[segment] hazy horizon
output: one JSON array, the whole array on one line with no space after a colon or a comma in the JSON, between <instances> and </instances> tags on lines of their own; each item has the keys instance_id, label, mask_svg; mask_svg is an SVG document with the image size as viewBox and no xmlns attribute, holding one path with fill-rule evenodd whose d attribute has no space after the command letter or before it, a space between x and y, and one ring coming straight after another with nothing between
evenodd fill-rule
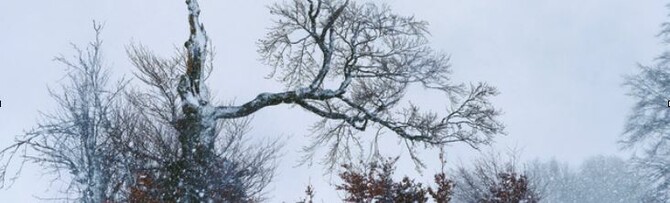
<instances>
[{"instance_id":1,"label":"hazy horizon","mask_svg":"<svg viewBox=\"0 0 670 203\"><path fill-rule=\"evenodd\" d=\"M623 130L625 116L629 113L633 100L626 96L626 89L622 87L623 75L635 73L638 64L650 64L662 51L663 44L656 36L668 12L663 2L648 0L639 1L607 0L580 1L518 0L493 2L480 0L418 1L385 0L393 10L429 22L431 47L450 54L454 80L465 82L487 82L502 92L492 100L505 113L501 116L509 135L495 138L494 149L520 148L524 160L556 158L574 165L596 154L628 156L631 152L621 151L616 143ZM48 94L47 87L57 88L67 68L51 60L60 54L67 56L74 55L70 43L83 45L93 39L92 19L104 23L102 35L105 63L113 73L114 78L132 78L133 69L124 49L132 43L142 44L161 55L169 56L187 40L188 28L185 5L182 1L83 1L48 1L28 0L5 2L0 9L0 43L6 46L0 50L0 61L4 62L0 70L0 148L10 144L16 135L33 128L40 117L39 111L48 112L56 106ZM247 101L259 93L280 91L284 86L266 77L272 70L258 60L256 41L264 36L273 19L266 6L278 1L201 1L203 23L216 51L214 72L209 81L210 88L220 101ZM335 175L325 175L320 165L295 167L301 154L297 151L308 143L304 138L316 117L298 108L281 106L264 109L253 116L251 137L288 136L276 179L268 190L270 202L295 201L303 196L304 187L310 182L316 186L316 200L326 200L338 197L328 182ZM40 177L40 166L28 164L12 188L0 190L0 198L9 202L37 202L33 195L55 194L47 191L49 176ZM419 90L408 95L428 108L438 111L444 108L445 96ZM453 166L471 159L476 152L464 144L454 144L447 148L448 162ZM428 181L438 161L432 152L423 154L431 166L420 180ZM397 174L416 174L413 166L404 158ZM389 147L387 155L408 154Z\"/></svg>"}]
</instances>

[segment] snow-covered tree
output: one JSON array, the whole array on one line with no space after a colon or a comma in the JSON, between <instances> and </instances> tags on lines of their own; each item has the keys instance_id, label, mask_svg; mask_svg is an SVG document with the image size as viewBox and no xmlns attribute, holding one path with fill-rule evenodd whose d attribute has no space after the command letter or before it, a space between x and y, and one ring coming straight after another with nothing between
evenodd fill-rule
<instances>
[{"instance_id":1,"label":"snow-covered tree","mask_svg":"<svg viewBox=\"0 0 670 203\"><path fill-rule=\"evenodd\" d=\"M625 85L629 90L628 94L635 99L635 103L629 116L626 121L623 137L620 141L624 149L628 149L639 153L633 160L646 178L651 181L656 188L657 193L660 199L670 199L670 141L670 108L667 106L670 99L670 52L666 51L657 58L655 64L651 65L639 65L639 71L635 74L626 77ZM659 35L665 43L670 43L670 23L663 23L661 31Z\"/></svg>"},{"instance_id":2,"label":"snow-covered tree","mask_svg":"<svg viewBox=\"0 0 670 203\"><path fill-rule=\"evenodd\" d=\"M566 163L560 163L554 159L547 162L534 161L530 163L527 169L532 176L539 185L542 196L543 202L578 202L593 203L636 202L659 202L657 201L652 201L653 196L648 196L649 187L644 179L638 175L632 166L623 159L615 156L606 156L600 155L586 159L577 170L569 168Z\"/></svg>"},{"instance_id":3,"label":"snow-covered tree","mask_svg":"<svg viewBox=\"0 0 670 203\"><path fill-rule=\"evenodd\" d=\"M562 163L554 159L552 159L546 162L543 162L539 160L535 160L529 163L527 167L527 172L529 175L538 186L538 191L541 195L544 202L556 203L561 202L578 202L579 198L581 198L581 183L576 172L569 167L567 163Z\"/></svg>"},{"instance_id":4,"label":"snow-covered tree","mask_svg":"<svg viewBox=\"0 0 670 203\"><path fill-rule=\"evenodd\" d=\"M136 76L148 88L128 93L130 111L134 113L136 136L124 138L118 148L127 153L131 163L130 172L136 176L128 188L130 195L129 201L138 202L157 201L176 201L182 194L177 191L173 174L176 167L180 160L181 143L178 139L180 126L175 122L184 115L179 110L180 102L176 88L179 82L178 78L186 67L183 52L179 51L177 57L167 58L160 58L142 46L130 46L128 53L131 60L137 69ZM215 129L215 142L214 146L215 154L209 161L210 165L204 169L209 177L206 184L209 191L201 194L217 202L254 202L263 200L264 189L273 179L280 145L278 138L264 143L250 143L248 137L249 123L251 119L247 118L218 120ZM212 66L205 66L209 71Z\"/></svg>"},{"instance_id":5,"label":"snow-covered tree","mask_svg":"<svg viewBox=\"0 0 670 203\"><path fill-rule=\"evenodd\" d=\"M111 84L109 80L110 72L103 64L100 34L102 27L95 23L96 38L85 51L75 46L77 53L72 61L62 56L55 59L68 67L67 83L63 84L61 92L51 92L59 108L45 116L36 128L18 137L14 143L0 151L3 163L0 168L0 179L4 185L18 176L24 163L33 162L42 165L55 175L54 181L67 183L63 198L80 202L159 202L177 199L177 188L170 186L174 178L169 175L179 159L180 145L176 121L183 113L179 111L180 103L176 88L181 71L185 69L185 58L183 54L173 58L160 58L140 46L132 46L127 50L131 60L137 68L136 77L149 88L132 91L127 81ZM273 178L280 147L279 138L263 143L251 143L247 135L249 128L249 118L217 120L215 143L217 147L215 157L209 160L211 167L206 169L211 176L206 183L211 193L203 194L217 201L239 202L260 201L264 199L265 189ZM6 177L13 164L18 162L15 177Z\"/></svg>"},{"instance_id":6,"label":"snow-covered tree","mask_svg":"<svg viewBox=\"0 0 670 203\"><path fill-rule=\"evenodd\" d=\"M490 103L488 98L498 93L494 88L482 83L467 86L455 83L449 78L450 68L447 55L437 53L428 47L426 22L392 13L389 8L371 3L360 4L347 1L297 0L271 7L270 12L278 17L266 37L259 41L261 54L266 62L276 68L273 75L285 84L287 91L275 93L261 93L255 98L240 105L221 105L211 102L205 82L208 38L199 18L200 8L196 0L186 0L191 35L186 43L186 68L176 88L180 99L182 115L175 123L179 127L178 139L180 143L179 157L172 174L178 193L177 201L192 202L208 201L208 197L200 195L210 193L206 183L210 177L206 170L214 157L215 130L217 120L245 117L263 108L284 103L296 105L322 118L322 122L316 123L317 134L312 148L326 144L332 145L328 156L333 162L349 148L348 143L359 140L357 132L373 127L378 128L380 133L386 131L394 133L404 139L407 147L415 161L421 162L414 152L419 143L425 146L440 146L454 142L464 142L474 146L491 143L492 136L502 133L503 126L497 119L498 112ZM450 98L451 105L443 116L432 112L422 113L417 106L397 107L408 87L413 84L441 92Z\"/></svg>"},{"instance_id":7,"label":"snow-covered tree","mask_svg":"<svg viewBox=\"0 0 670 203\"><path fill-rule=\"evenodd\" d=\"M274 68L273 76L285 85L285 92L261 93L255 98L240 104L219 105L209 95L205 80L212 69L208 37L200 20L200 9L197 0L186 0L190 35L185 44L184 57L164 60L138 49L130 50L132 59L139 71L138 77L156 91L148 94L131 94L128 105L117 105L120 88L103 92L104 74L94 71L90 74L88 68L99 70L99 43L93 43L93 51L79 57L76 63L60 60L81 70L82 76L73 76L72 80L76 87L64 91L74 91L56 99L63 104L66 117L56 118L55 123L48 122L4 151L10 158L23 146L29 146L46 156L28 157L52 165L57 169L68 169L74 176L84 202L102 202L119 193L131 193L138 182L160 182L158 192L161 201L179 202L246 201L246 196L233 200L218 197L241 194L239 190L263 188L268 180L264 174L270 169L263 164L274 159L276 147L243 155L236 153L251 149L242 147L235 148L240 141L236 130L244 129L244 118L263 108L283 104L294 105L323 119L314 125L314 141L306 150L311 151L323 145L328 145L327 163L333 166L342 158L350 157L350 143L360 144L364 131L373 128L376 141L386 132L400 137L412 159L421 167L422 161L416 154L419 148L443 147L447 143L462 142L474 147L491 143L494 135L503 134L503 125L498 119L499 113L488 100L499 92L485 83L463 84L452 81L449 57L430 48L427 38L427 23L414 18L395 14L387 7L371 3L357 3L346 1L296 0L270 7L270 11L277 19L264 39L259 40L259 51L265 62ZM404 97L410 86L416 86L445 95L446 112L422 111ZM115 175L99 175L108 171L121 173L117 179ZM250 169L260 170L257 176L250 176ZM110 177L114 178L113 187L107 187ZM220 134L220 130L236 132ZM115 108L119 113L108 113ZM52 145L63 149L53 149Z\"/></svg>"},{"instance_id":8,"label":"snow-covered tree","mask_svg":"<svg viewBox=\"0 0 670 203\"><path fill-rule=\"evenodd\" d=\"M623 159L613 156L595 156L584 161L581 166L579 173L579 177L582 183L582 187L580 191L582 194L581 202L590 202L594 203L603 202L622 202L639 202L644 194L644 190L647 187L641 179Z\"/></svg>"},{"instance_id":9,"label":"snow-covered tree","mask_svg":"<svg viewBox=\"0 0 670 203\"><path fill-rule=\"evenodd\" d=\"M4 162L0 170L0 180L4 182L15 177L5 177L14 158L21 159L18 173L25 162L33 162L41 165L56 177L55 180L66 182L67 186L64 192L68 199L84 202L102 202L114 199L119 196L119 183L128 177L123 171L122 153L114 149L114 144L121 136L128 136L125 129L127 120L120 110L122 92L126 82L110 84L108 71L104 66L101 50L102 42L100 38L101 25L94 23L96 38L84 49L73 44L76 53L72 60L65 57L57 57L56 61L68 66L68 73L60 91L50 91L51 95L57 103L58 107L54 112L45 114L37 127L18 137L14 143L0 151Z\"/></svg>"}]
</instances>

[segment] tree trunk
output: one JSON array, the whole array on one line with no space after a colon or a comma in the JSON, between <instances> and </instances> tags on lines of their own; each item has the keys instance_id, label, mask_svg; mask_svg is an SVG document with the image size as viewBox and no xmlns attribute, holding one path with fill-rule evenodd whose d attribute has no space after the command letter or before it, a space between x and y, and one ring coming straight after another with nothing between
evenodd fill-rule
<instances>
[{"instance_id":1,"label":"tree trunk","mask_svg":"<svg viewBox=\"0 0 670 203\"><path fill-rule=\"evenodd\" d=\"M213 143L213 139L207 139L214 136L214 132L215 123L203 118L202 112L202 108L192 108L188 107L183 109L186 116L178 120L179 136L179 141L181 145L181 151L179 160L175 163L171 170L174 187L171 188L178 188L173 197L167 199L182 202L207 202L208 197L210 192L208 187L209 177L208 178L209 165L214 159L215 155L212 147Z\"/></svg>"}]
</instances>

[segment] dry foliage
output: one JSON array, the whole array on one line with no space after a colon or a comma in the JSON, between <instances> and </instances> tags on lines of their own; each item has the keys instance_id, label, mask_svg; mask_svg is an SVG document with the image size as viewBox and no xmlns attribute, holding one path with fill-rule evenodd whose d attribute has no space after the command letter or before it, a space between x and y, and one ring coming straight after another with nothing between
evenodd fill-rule
<instances>
[{"instance_id":1,"label":"dry foliage","mask_svg":"<svg viewBox=\"0 0 670 203\"><path fill-rule=\"evenodd\" d=\"M436 185L435 188L425 186L411 178L406 176L399 181L395 181L392 177L395 170L395 164L398 158L389 158L367 164L361 163L363 170L351 164L345 164L341 165L342 171L338 174L343 183L336 185L336 190L345 192L344 202L363 202L367 203L374 202L413 202L423 203L429 200L428 194L432 197L435 202L442 203L450 202L454 185L453 181L447 178L445 173L439 173L434 176ZM299 202L303 203L312 202L314 198L313 188L309 185L306 190L307 198Z\"/></svg>"}]
</instances>

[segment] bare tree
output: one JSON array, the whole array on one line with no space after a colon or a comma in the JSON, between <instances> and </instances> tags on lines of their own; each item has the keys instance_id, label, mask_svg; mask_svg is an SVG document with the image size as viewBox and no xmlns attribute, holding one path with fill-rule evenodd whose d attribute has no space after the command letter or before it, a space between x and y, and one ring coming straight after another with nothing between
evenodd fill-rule
<instances>
[{"instance_id":1,"label":"bare tree","mask_svg":"<svg viewBox=\"0 0 670 203\"><path fill-rule=\"evenodd\" d=\"M58 109L52 113L44 114L44 118L37 127L16 139L15 143L0 151L4 162L0 170L0 179L4 184L8 179L6 175L14 157L22 159L17 175L25 162L33 162L41 165L56 176L56 180L64 180L69 184L64 192L68 195L75 195L75 200L83 202L102 202L115 199L119 190L117 183L125 179L126 174L122 172L121 154L113 148L113 141L129 132L125 131L123 115L119 110L120 102L120 95L126 83L122 81L113 85L109 85L109 74L104 66L101 50L102 42L100 38L101 25L94 22L94 29L96 33L95 41L91 42L85 50L73 44L76 54L72 60L61 56L54 59L67 66L69 70L66 77L67 83L63 84L60 92L50 91L51 95L57 103ZM60 178L62 174L72 178Z\"/></svg>"},{"instance_id":2,"label":"bare tree","mask_svg":"<svg viewBox=\"0 0 670 203\"><path fill-rule=\"evenodd\" d=\"M655 66L640 66L640 72L635 75L627 77L625 85L629 87L629 95L633 96L637 101L626 121L624 135L620 142L624 149L640 152L640 155L634 157L633 161L644 174L648 180L652 181L658 190L658 194L664 196L660 199L666 199L670 198L667 194L670 192L670 158L670 146L668 140L670 137L667 133L670 129L670 111L666 105L668 99L670 83L667 78L670 78L670 70L667 66L666 58L662 57L660 62Z\"/></svg>"},{"instance_id":3,"label":"bare tree","mask_svg":"<svg viewBox=\"0 0 670 203\"><path fill-rule=\"evenodd\" d=\"M601 155L587 158L581 165L579 173L579 179L580 183L576 185L579 189L580 198L577 199L582 202L651 202L646 196L649 188L646 181L642 177L638 176L629 163L618 157L614 156L606 156Z\"/></svg>"},{"instance_id":4,"label":"bare tree","mask_svg":"<svg viewBox=\"0 0 670 203\"><path fill-rule=\"evenodd\" d=\"M435 52L428 47L426 23L413 18L393 14L388 7L367 3L359 4L347 1L293 1L271 7L270 12L279 18L269 32L266 38L259 41L259 52L268 64L275 68L275 76L286 85L286 91L277 93L261 93L255 98L240 105L218 105L211 102L205 83L205 66L208 54L208 38L199 18L200 10L197 0L186 0L189 12L190 37L186 43L186 68L176 88L179 96L182 114L176 121L180 146L179 157L173 169L174 184L181 193L177 201L198 202L207 201L207 197L198 194L209 193L206 183L209 178L206 171L215 155L216 120L230 119L248 116L265 107L286 103L296 105L324 119L315 126L318 132L310 149L325 144L331 144L329 156L333 161L348 149L347 141L358 141L357 132L373 127L379 128L380 132L389 131L403 138L415 161L420 164L420 160L414 153L418 143L430 147L455 142L464 142L474 147L491 142L492 136L503 132L503 126L497 119L498 112L490 103L488 98L498 93L494 88L482 83L467 86L452 82L449 77L450 70L447 56ZM429 89L441 92L450 97L451 105L444 116L431 112L423 113L414 105L404 108L397 108L408 87L413 84L417 84Z\"/></svg>"},{"instance_id":5,"label":"bare tree","mask_svg":"<svg viewBox=\"0 0 670 203\"><path fill-rule=\"evenodd\" d=\"M506 157L494 152L489 152L476 160L472 168L460 167L455 171L455 186L454 197L460 202L485 203L504 203L527 202L532 203L539 202L540 196L538 188L539 184L533 177L529 177L528 174L517 166L517 155L513 152Z\"/></svg>"},{"instance_id":6,"label":"bare tree","mask_svg":"<svg viewBox=\"0 0 670 203\"><path fill-rule=\"evenodd\" d=\"M632 164L617 156L610 156L598 155L585 159L579 168L570 168L567 163L562 163L554 159L547 161L542 161L536 160L529 163L526 169L526 173L529 177L531 182L535 183L535 187L541 195L543 202L573 202L596 203L605 202L609 203L616 202L664 202L664 200L658 199L648 193L651 191L648 182L637 174L637 170L632 165Z\"/></svg>"},{"instance_id":7,"label":"bare tree","mask_svg":"<svg viewBox=\"0 0 670 203\"><path fill-rule=\"evenodd\" d=\"M647 178L656 187L659 199L670 199L670 148L669 136L670 128L670 109L665 104L670 100L670 69L669 65L670 57L670 52L666 51L658 57L655 65L648 66L644 65L639 65L639 72L633 75L626 77L624 85L629 88L628 95L632 96L636 101L626 121L624 134L620 141L622 148L642 153L641 155L634 157L633 161L636 163ZM670 23L664 23L663 28L659 35L662 37L665 43L670 42Z\"/></svg>"},{"instance_id":8,"label":"bare tree","mask_svg":"<svg viewBox=\"0 0 670 203\"><path fill-rule=\"evenodd\" d=\"M161 58L141 46L132 46L127 50L131 60L137 69L136 75L139 80L149 87L149 91L138 91L129 93L129 103L135 113L136 122L141 124L136 133L141 136L127 137L119 147L132 155L134 165L131 173L137 175L136 181L130 188L131 197L130 201L140 202L153 201L177 201L183 194L178 192L173 174L180 161L181 145L179 138L179 126L176 121L184 115L179 110L180 102L177 91L179 73L185 69L185 57L182 51L178 51L177 56L172 58ZM225 201L234 202L259 201L263 199L264 189L272 181L280 146L279 139L270 140L270 142L251 144L245 136L249 129L249 118L218 120L215 128L213 154L205 171L208 180L204 183L209 190L201 195L217 202ZM211 60L205 68L211 70Z\"/></svg>"},{"instance_id":9,"label":"bare tree","mask_svg":"<svg viewBox=\"0 0 670 203\"><path fill-rule=\"evenodd\" d=\"M550 202L578 202L584 199L580 192L583 188L583 185L577 173L570 168L568 164L552 158L551 160L545 162L536 159L528 163L526 173L536 185L537 190L541 195L543 201Z\"/></svg>"},{"instance_id":10,"label":"bare tree","mask_svg":"<svg viewBox=\"0 0 670 203\"><path fill-rule=\"evenodd\" d=\"M136 77L150 88L146 91L129 91L126 80L115 84L109 84L109 72L103 67L100 33L102 27L95 23L96 39L85 51L74 45L77 54L73 61L61 56L55 59L69 67L68 82L62 86L62 93L50 92L60 106L54 113L44 115L45 119L36 128L21 136L11 145L0 151L3 163L0 167L0 179L4 185L18 176L25 162L35 162L44 166L57 176L53 180L68 182L65 199L83 202L154 202L177 201L183 193L178 192L173 174L178 166L180 153L179 126L176 121L183 115L179 108L181 104L176 89L180 74L186 67L184 52L178 52L177 57L166 59L160 58L140 46L131 46L127 51L137 70ZM280 138L252 144L247 136L250 117L245 118L218 120L215 127L215 147L206 169L208 193L202 195L218 202L255 202L264 200L265 188L273 178L281 145ZM5 177L17 157L21 159L15 177Z\"/></svg>"},{"instance_id":11,"label":"bare tree","mask_svg":"<svg viewBox=\"0 0 670 203\"><path fill-rule=\"evenodd\" d=\"M117 96L123 85L113 91L103 91L107 76L100 69L99 40L92 44L92 51L81 53L76 64L60 58L61 62L80 70L80 75L71 75L75 87L56 99L64 106L63 117L53 116L55 122L48 122L2 152L11 159L24 145L45 155L40 157L24 156L28 159L50 164L56 169L66 169L75 176L75 184L85 202L101 202L114 196L122 187L135 184L135 175L146 176L141 170L153 166L160 169L149 178L161 181L160 188L169 188L159 192L162 201L193 202L220 201L215 194L233 195L226 193L234 187L263 188L268 176L249 176L249 170L268 171L266 160L274 160L276 150L258 151L247 156L233 153L250 149L237 144L245 122L244 118L263 108L284 103L296 105L322 118L315 126L314 143L307 147L308 151L329 143L328 162L332 165L348 153L350 142L360 142L360 132L372 127L377 129L376 137L387 131L402 138L414 161L423 165L415 153L418 147L438 147L455 142L464 142L475 148L491 142L494 135L503 133L503 125L497 120L499 113L487 99L497 94L496 89L483 83L466 85L451 81L447 55L434 52L428 45L426 22L395 14L387 7L369 3L359 4L347 1L294 1L273 6L270 10L278 19L265 38L259 41L259 52L274 69L273 75L286 85L286 91L277 93L261 93L255 98L240 105L215 105L204 82L210 70L207 59L211 57L206 32L199 19L200 9L196 0L186 0L190 32L183 59L158 60L137 50L131 50L133 61L140 70L139 78L156 90L153 94L131 94L131 107L118 107L119 113L109 113L118 103ZM445 94L450 102L446 113L422 112L416 105L401 106L405 93L412 84ZM225 136L219 136L219 129L232 130ZM114 173L121 170L121 177L110 180ZM137 161L149 160L146 165L136 165ZM231 177L221 173L234 173Z\"/></svg>"}]
</instances>

